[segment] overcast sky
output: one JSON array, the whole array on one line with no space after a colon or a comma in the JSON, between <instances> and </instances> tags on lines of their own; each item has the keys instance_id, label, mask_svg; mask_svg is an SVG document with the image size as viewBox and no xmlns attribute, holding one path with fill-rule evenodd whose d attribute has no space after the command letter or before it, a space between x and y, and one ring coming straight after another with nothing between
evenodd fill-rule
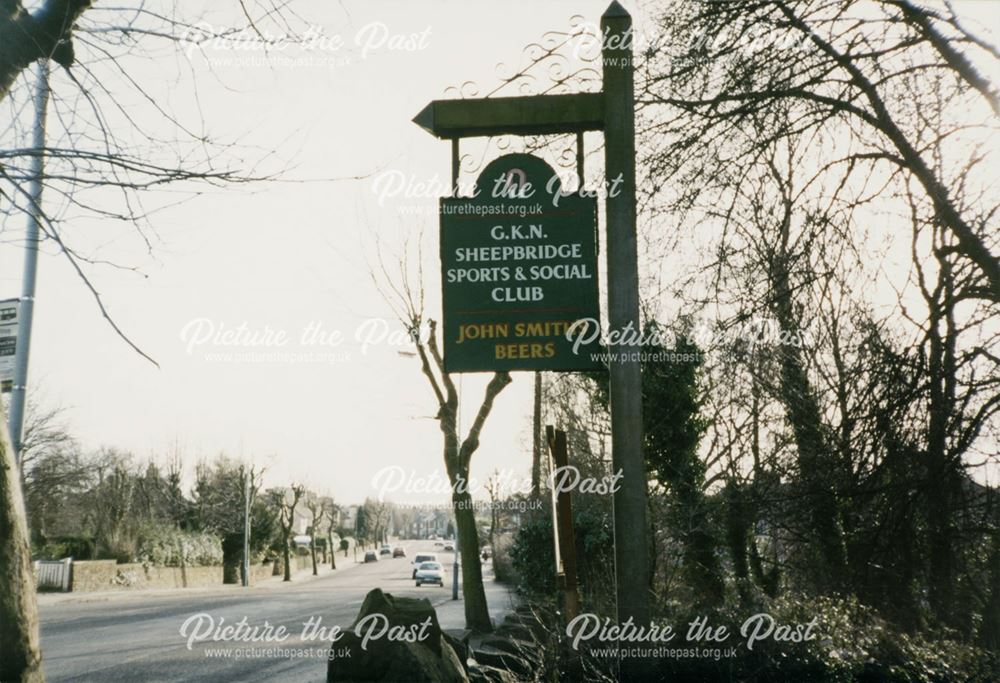
<instances>
[{"instance_id":1,"label":"overcast sky","mask_svg":"<svg viewBox=\"0 0 1000 683\"><path fill-rule=\"evenodd\" d=\"M139 60L128 67L184 121L200 123L216 136L275 151L289 178L310 180L210 191L152 219L160 239L150 257L139 242L121 229L108 235L100 225L69 224L65 228L75 244L92 256L139 267L142 275L99 266L88 269L119 325L160 364L159 370L130 350L102 320L90 295L53 249L41 259L30 380L47 405L64 405L70 427L86 448L112 446L160 459L178 444L188 463L221 451L267 464L269 485L300 480L347 503L372 495L371 477L380 467L400 465L421 474L444 473L433 397L415 359L384 343L364 351L355 338L359 325L375 319L400 329L368 276L377 234L389 253L397 251L405 236L425 233L430 271L437 269L435 198L379 202L372 180L387 171L420 181L449 178L449 147L410 122L428 101L444 96L446 87L476 80L486 92L497 84L496 63L517 63L523 46L551 29L567 29L574 13L597 21L605 2L296 2L300 15L344 47L262 53L207 47L190 55L198 84L196 99L188 76L173 84L170 65ZM499 399L473 464L473 474L484 478L496 467L527 472L530 461L531 376L522 372ZM290 340L280 352L318 354L313 360L236 362L212 354L248 350L194 342L210 331L241 326L258 333L284 331ZM0 299L19 295L21 254L9 230L0 248ZM309 326L344 337L339 347L301 346L298 339ZM462 380L465 415L475 409L486 379L469 375ZM239 17L219 14L205 17L216 30L238 24ZM429 275L429 311L439 316L438 280ZM447 500L445 496L412 496L408 500ZM287 60L302 55L312 62L290 65ZM56 73L53 87L71 87ZM423 218L400 213L424 210ZM367 323L377 333L382 323Z\"/></svg>"},{"instance_id":2,"label":"overcast sky","mask_svg":"<svg viewBox=\"0 0 1000 683\"><path fill-rule=\"evenodd\" d=\"M273 152L264 167L286 169L285 181L210 191L153 217L157 238L151 255L132 232L81 219L64 227L73 244L89 256L139 268L139 273L98 266L87 269L120 327L160 364L159 370L129 349L101 318L93 300L63 259L49 247L40 264L30 384L47 406L64 405L70 428L86 448L115 447L161 460L178 446L189 465L222 451L267 465L269 486L300 481L347 504L375 494L371 478L381 468L399 465L420 475L444 474L434 399L416 360L383 341L364 348L355 335L401 329L368 275L378 238L390 261L406 239L425 238L429 314L439 317L436 199L428 195L380 201L378 177L442 183L449 177L449 146L410 122L428 101L445 96L445 89L472 80L485 95L499 83L496 64L517 65L524 46L551 30L568 30L575 14L596 22L607 2L338 2L304 0L294 4L304 23L326 38L312 50L239 51L211 45L190 52L189 64L173 55L130 62L128 69L180 119L221 139L240 139L248 160ZM530 463L531 375L521 372L498 400L473 463L473 475L483 479L496 467L527 474ZM0 299L19 296L21 250L9 224L0 243ZM289 341L278 349L218 346L204 337L243 325L256 335L284 333ZM477 408L486 378L470 374L462 380L464 416ZM240 24L241 17L215 9L205 16L206 27L219 31ZM999 5L985 2L958 5L973 20L988 21ZM308 330L343 336L338 347L299 344ZM282 358L239 362L224 353L280 350ZM447 502L446 496L395 495L397 501ZM177 197L167 194L150 198L151 205L166 204ZM58 72L53 87L73 89ZM123 86L120 98L138 97Z\"/></svg>"}]
</instances>

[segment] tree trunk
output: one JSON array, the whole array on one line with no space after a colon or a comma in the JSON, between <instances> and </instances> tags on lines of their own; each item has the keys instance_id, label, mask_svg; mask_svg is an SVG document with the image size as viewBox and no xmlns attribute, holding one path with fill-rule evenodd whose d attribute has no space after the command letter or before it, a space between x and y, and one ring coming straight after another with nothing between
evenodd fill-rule
<instances>
[{"instance_id":1,"label":"tree trunk","mask_svg":"<svg viewBox=\"0 0 1000 683\"><path fill-rule=\"evenodd\" d=\"M726 534L736 582L736 587L742 604L746 604L752 597L750 590L750 573L748 543L750 535L750 526L745 503L745 497L738 482L734 480L729 480L723 491L725 506Z\"/></svg>"},{"instance_id":2,"label":"tree trunk","mask_svg":"<svg viewBox=\"0 0 1000 683\"><path fill-rule=\"evenodd\" d=\"M225 535L222 540L223 560L223 584L234 584L238 583L242 565L243 547L243 538L242 534L231 533Z\"/></svg>"},{"instance_id":3,"label":"tree trunk","mask_svg":"<svg viewBox=\"0 0 1000 683\"><path fill-rule=\"evenodd\" d=\"M47 0L32 15L25 11L22 2L16 0L9 2L0 2L0 100L4 99L21 72L34 61L49 57L66 68L73 64L73 49L71 41L71 29L81 14L90 4L90 0Z\"/></svg>"},{"instance_id":4,"label":"tree trunk","mask_svg":"<svg viewBox=\"0 0 1000 683\"><path fill-rule=\"evenodd\" d=\"M487 633L492 631L492 627L483 582L479 543L472 498L468 492L453 494L452 499L457 528L462 577L462 586L466 623L466 627L478 633Z\"/></svg>"},{"instance_id":5,"label":"tree trunk","mask_svg":"<svg viewBox=\"0 0 1000 683\"><path fill-rule=\"evenodd\" d=\"M35 580L30 555L30 546L19 472L10 440L5 413L0 404L0 539L0 608L0 682L44 683L39 635Z\"/></svg>"},{"instance_id":6,"label":"tree trunk","mask_svg":"<svg viewBox=\"0 0 1000 683\"><path fill-rule=\"evenodd\" d=\"M312 566L312 572L314 576L318 576L318 569L316 549L315 538L314 536L310 536L310 543Z\"/></svg>"},{"instance_id":7,"label":"tree trunk","mask_svg":"<svg viewBox=\"0 0 1000 683\"><path fill-rule=\"evenodd\" d=\"M823 560L822 575L819 579L821 589L836 592L846 589L847 559L836 489L839 480L836 463L832 462L833 454L826 441L820 408L812 387L801 350L795 346L787 344L778 347L779 361L778 392L794 437L800 474L804 487L804 501L810 521L813 540ZM790 203L787 199L778 244L768 267L772 294L770 306L781 330L798 330L801 321L794 308L790 260L792 256L787 249L791 219Z\"/></svg>"},{"instance_id":8,"label":"tree trunk","mask_svg":"<svg viewBox=\"0 0 1000 683\"><path fill-rule=\"evenodd\" d=\"M284 577L283 579L286 583L291 581L290 555L289 540L290 533L285 533L283 537L283 548L284 570Z\"/></svg>"}]
</instances>

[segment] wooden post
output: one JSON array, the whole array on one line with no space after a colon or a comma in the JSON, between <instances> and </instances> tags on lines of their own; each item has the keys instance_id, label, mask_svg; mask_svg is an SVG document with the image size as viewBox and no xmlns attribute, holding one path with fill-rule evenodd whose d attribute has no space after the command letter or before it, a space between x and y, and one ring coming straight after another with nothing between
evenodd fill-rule
<instances>
[{"instance_id":1,"label":"wooden post","mask_svg":"<svg viewBox=\"0 0 1000 683\"><path fill-rule=\"evenodd\" d=\"M580 614L580 603L578 590L575 536L572 512L571 495L570 491L559 491L554 502L555 507L557 556L557 584L563 593L565 618L567 622ZM563 430L556 430L551 426L547 426L546 431L550 455L554 462L553 473L557 468L568 467L568 452L566 434Z\"/></svg>"},{"instance_id":2,"label":"wooden post","mask_svg":"<svg viewBox=\"0 0 1000 683\"><path fill-rule=\"evenodd\" d=\"M602 51L606 180L609 184L606 202L608 285L608 312L610 329L620 334L631 330L637 338L641 330L639 316L636 219L634 94L631 16L618 2L613 2L602 16L601 25L605 43ZM642 449L643 431L639 345L619 344L610 345L610 398L613 469L622 474L621 485L614 495L614 521L617 610L620 623L630 619L639 625L649 623L649 597L646 498L647 483Z\"/></svg>"},{"instance_id":3,"label":"wooden post","mask_svg":"<svg viewBox=\"0 0 1000 683\"><path fill-rule=\"evenodd\" d=\"M533 436L532 443L533 447L532 458L531 487L531 496L537 499L541 494L541 454L542 450L541 439L541 412L542 390L542 374L537 370L534 374L533 419Z\"/></svg>"}]
</instances>

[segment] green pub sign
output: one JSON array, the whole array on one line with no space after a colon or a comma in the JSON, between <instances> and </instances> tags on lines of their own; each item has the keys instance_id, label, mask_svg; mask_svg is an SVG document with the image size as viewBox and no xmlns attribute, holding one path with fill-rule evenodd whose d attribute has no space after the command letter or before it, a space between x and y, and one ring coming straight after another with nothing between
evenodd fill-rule
<instances>
[{"instance_id":1,"label":"green pub sign","mask_svg":"<svg viewBox=\"0 0 1000 683\"><path fill-rule=\"evenodd\" d=\"M597 199L563 192L559 177L545 161L529 154L509 154L492 161L479 175L473 197L441 199L441 252L443 297L444 363L447 372L538 370L565 371L603 368L597 342L581 343L597 337L595 328L599 323L599 296L596 237Z\"/></svg>"}]
</instances>

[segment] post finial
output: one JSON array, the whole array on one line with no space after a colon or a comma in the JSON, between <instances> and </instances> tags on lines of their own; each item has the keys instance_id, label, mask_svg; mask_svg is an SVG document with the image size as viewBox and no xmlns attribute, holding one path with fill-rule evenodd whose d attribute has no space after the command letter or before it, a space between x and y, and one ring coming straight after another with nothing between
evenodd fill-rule
<instances>
[{"instance_id":1,"label":"post finial","mask_svg":"<svg viewBox=\"0 0 1000 683\"><path fill-rule=\"evenodd\" d=\"M613 0L603 14L601 19L624 18L631 18L630 14L617 0Z\"/></svg>"}]
</instances>

